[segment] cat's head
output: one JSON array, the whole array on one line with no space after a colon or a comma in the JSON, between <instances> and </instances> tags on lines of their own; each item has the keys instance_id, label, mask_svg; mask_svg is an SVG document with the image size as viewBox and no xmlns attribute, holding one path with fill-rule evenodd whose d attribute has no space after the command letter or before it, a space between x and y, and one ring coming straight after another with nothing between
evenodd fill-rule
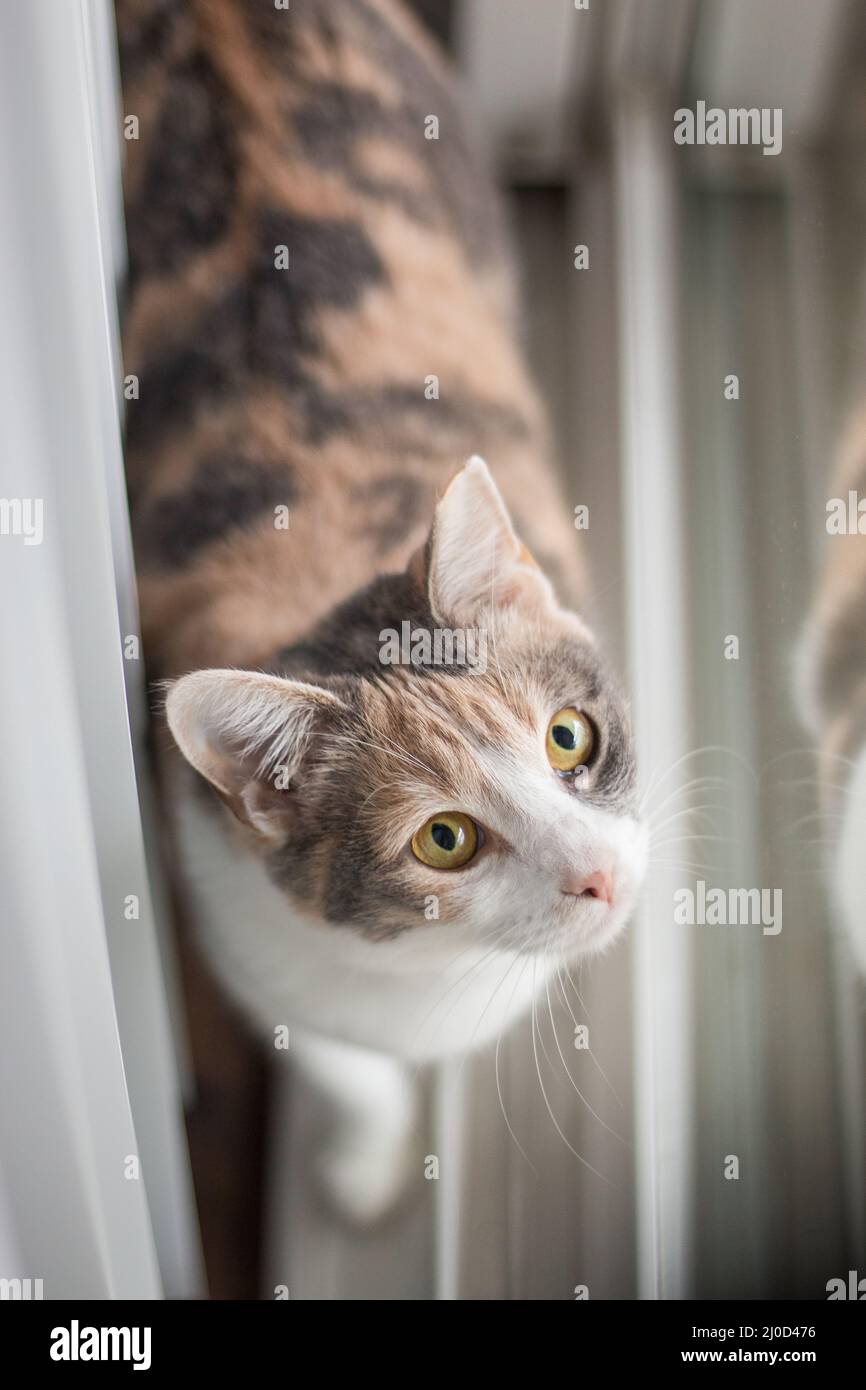
<instances>
[{"instance_id":1,"label":"cat's head","mask_svg":"<svg viewBox=\"0 0 866 1390\"><path fill-rule=\"evenodd\" d=\"M428 542L403 575L383 577L331 614L308 641L282 655L277 674L213 670L195 672L174 683L167 698L167 719L180 750L232 810L274 880L304 917L381 939L408 933L451 933L462 949L468 938L493 949L581 954L601 948L621 928L632 906L645 867L645 834L637 813L634 753L626 704L582 620L558 607L549 583L515 534L501 498L482 460L470 460L438 504Z\"/></svg>"}]
</instances>

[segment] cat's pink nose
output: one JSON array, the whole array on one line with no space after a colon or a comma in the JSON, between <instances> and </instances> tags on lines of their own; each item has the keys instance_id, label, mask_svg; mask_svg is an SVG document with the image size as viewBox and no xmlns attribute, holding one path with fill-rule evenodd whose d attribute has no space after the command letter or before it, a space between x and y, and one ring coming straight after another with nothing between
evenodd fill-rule
<instances>
[{"instance_id":1,"label":"cat's pink nose","mask_svg":"<svg viewBox=\"0 0 866 1390\"><path fill-rule=\"evenodd\" d=\"M613 902L613 876L609 870L599 870L587 875L581 875L574 873L568 875L562 885L562 892L570 896L593 898L598 899L608 904Z\"/></svg>"}]
</instances>

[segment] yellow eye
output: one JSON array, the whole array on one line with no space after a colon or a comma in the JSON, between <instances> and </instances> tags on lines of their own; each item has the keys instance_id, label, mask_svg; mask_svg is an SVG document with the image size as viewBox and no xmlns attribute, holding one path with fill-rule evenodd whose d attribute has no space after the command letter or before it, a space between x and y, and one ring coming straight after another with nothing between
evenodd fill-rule
<instances>
[{"instance_id":1,"label":"yellow eye","mask_svg":"<svg viewBox=\"0 0 866 1390\"><path fill-rule=\"evenodd\" d=\"M433 868L449 870L462 867L474 857L478 847L478 832L475 823L463 813L449 811L432 816L414 835L411 842L412 852L421 862Z\"/></svg>"},{"instance_id":2,"label":"yellow eye","mask_svg":"<svg viewBox=\"0 0 866 1390\"><path fill-rule=\"evenodd\" d=\"M546 742L547 755L552 767L557 771L569 772L586 763L592 754L595 738L592 725L586 717L572 706L561 710L554 715L548 727Z\"/></svg>"}]
</instances>

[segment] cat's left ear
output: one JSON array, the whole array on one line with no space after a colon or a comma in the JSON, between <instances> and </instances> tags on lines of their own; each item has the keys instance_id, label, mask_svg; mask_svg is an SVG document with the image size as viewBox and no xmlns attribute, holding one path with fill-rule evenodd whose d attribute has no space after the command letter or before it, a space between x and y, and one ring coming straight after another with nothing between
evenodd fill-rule
<instances>
[{"instance_id":1,"label":"cat's left ear","mask_svg":"<svg viewBox=\"0 0 866 1390\"><path fill-rule=\"evenodd\" d=\"M328 690L309 684L254 672L215 669L195 671L179 679L170 688L166 702L166 716L175 741L190 764L213 786L237 818L273 846L289 839L298 818L304 783L315 757L316 737L337 725L348 710L341 700Z\"/></svg>"},{"instance_id":2,"label":"cat's left ear","mask_svg":"<svg viewBox=\"0 0 866 1390\"><path fill-rule=\"evenodd\" d=\"M474 455L454 478L438 504L426 552L426 575L429 600L434 617L447 626L472 626L485 611L510 606L518 608L529 618L540 618L557 609L551 585L516 534L502 497L483 459Z\"/></svg>"}]
</instances>

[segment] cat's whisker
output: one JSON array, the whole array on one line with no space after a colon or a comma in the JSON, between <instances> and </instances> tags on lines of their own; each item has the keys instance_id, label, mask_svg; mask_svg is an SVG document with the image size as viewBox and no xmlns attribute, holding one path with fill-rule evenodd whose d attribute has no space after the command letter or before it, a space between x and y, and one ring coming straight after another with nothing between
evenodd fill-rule
<instances>
[{"instance_id":1,"label":"cat's whisker","mask_svg":"<svg viewBox=\"0 0 866 1390\"><path fill-rule=\"evenodd\" d=\"M536 1001L537 961L534 965L531 1017L531 1028L534 1063L541 1093L547 1111L557 1133L572 1155L587 1169L613 1190L617 1190L616 1185L579 1153L570 1142L561 1127L553 1110L546 1091L541 1073L538 1051L539 1041L546 1056L546 1052L538 1028Z\"/></svg>"},{"instance_id":2,"label":"cat's whisker","mask_svg":"<svg viewBox=\"0 0 866 1390\"><path fill-rule=\"evenodd\" d=\"M471 977L473 973L481 968L502 947L502 936L499 928L492 928L487 932L479 933L478 940L471 942L453 958L456 963L476 949L479 942L494 938L494 944L479 958L473 961L469 967L438 996L418 1025L417 1033L421 1031L436 1011L463 982Z\"/></svg>"},{"instance_id":3,"label":"cat's whisker","mask_svg":"<svg viewBox=\"0 0 866 1390\"><path fill-rule=\"evenodd\" d=\"M577 1085L572 1076L558 1038L550 993L549 976L545 973L545 989L549 1016L555 1044L566 1075L575 1093L589 1112L611 1136L627 1148L631 1147L626 1139L615 1131L596 1111Z\"/></svg>"},{"instance_id":4,"label":"cat's whisker","mask_svg":"<svg viewBox=\"0 0 866 1390\"><path fill-rule=\"evenodd\" d=\"M329 742L341 742L348 743L354 747L363 747L386 753L404 763L408 762L414 764L435 779L436 774L432 768L417 757L393 745L389 747L359 736L330 732L321 732L313 730L309 736L327 738Z\"/></svg>"},{"instance_id":5,"label":"cat's whisker","mask_svg":"<svg viewBox=\"0 0 866 1390\"><path fill-rule=\"evenodd\" d=\"M662 843L676 843L685 844L693 841L704 840L712 840L722 843L736 842L737 837L720 833L713 829L706 829L702 820L696 829L660 826L656 834L650 836L649 843L651 848L656 847ZM668 837L663 841L656 837L664 834Z\"/></svg>"},{"instance_id":6,"label":"cat's whisker","mask_svg":"<svg viewBox=\"0 0 866 1390\"><path fill-rule=\"evenodd\" d=\"M508 950L513 942L520 946L521 930L516 926L504 932L498 927L484 934L486 939L494 938L493 946L461 975L460 979L441 995L432 1012L443 1004L459 985L465 982L463 990L451 1002L445 1015L437 1025L437 1031L467 992L474 974L479 973L491 958L500 953ZM525 951L517 950L513 959L519 959ZM461 957L466 952L460 952Z\"/></svg>"},{"instance_id":7,"label":"cat's whisker","mask_svg":"<svg viewBox=\"0 0 866 1390\"><path fill-rule=\"evenodd\" d=\"M579 1026L565 987L562 975L562 968L565 962L561 960L556 963L556 971L557 983L561 998L570 1016L575 1029ZM623 1101L604 1071L593 1049L589 1047L586 1051L605 1083L608 1087L621 1109L625 1109ZM589 1024L589 1017L587 1013L587 1021Z\"/></svg>"},{"instance_id":8,"label":"cat's whisker","mask_svg":"<svg viewBox=\"0 0 866 1390\"><path fill-rule=\"evenodd\" d=\"M715 779L708 780L701 779L685 785L670 793L661 801L645 809L644 815L653 820L672 803L681 799L684 803L682 809L687 810L696 804L688 797L727 792L731 790L730 783ZM717 803L707 803L712 806Z\"/></svg>"},{"instance_id":9,"label":"cat's whisker","mask_svg":"<svg viewBox=\"0 0 866 1390\"><path fill-rule=\"evenodd\" d=\"M839 847L841 837L838 831L831 830L827 835L803 837L797 839L797 850L819 845L830 847Z\"/></svg>"},{"instance_id":10,"label":"cat's whisker","mask_svg":"<svg viewBox=\"0 0 866 1390\"><path fill-rule=\"evenodd\" d=\"M827 809L815 811L800 818L787 827L783 827L783 835L787 837L792 835L809 824L816 822L842 823L848 818L846 812Z\"/></svg>"},{"instance_id":11,"label":"cat's whisker","mask_svg":"<svg viewBox=\"0 0 866 1390\"><path fill-rule=\"evenodd\" d=\"M676 821L687 816L700 816L704 822L712 823L708 814L713 810L722 811L726 808L709 805L705 805L695 808L687 808L679 812L674 813L655 824L649 822L650 838L654 837L658 833L666 829Z\"/></svg>"},{"instance_id":12,"label":"cat's whisker","mask_svg":"<svg viewBox=\"0 0 866 1390\"><path fill-rule=\"evenodd\" d=\"M586 1016L587 1021L591 1026L592 1022L590 1012L571 974L568 960L564 958L561 961L561 965L565 972L566 977L576 997L581 1008Z\"/></svg>"},{"instance_id":13,"label":"cat's whisker","mask_svg":"<svg viewBox=\"0 0 866 1390\"><path fill-rule=\"evenodd\" d=\"M720 872L718 864L710 864L674 859L655 859L649 861L648 869L674 869L688 873L716 873Z\"/></svg>"},{"instance_id":14,"label":"cat's whisker","mask_svg":"<svg viewBox=\"0 0 866 1390\"><path fill-rule=\"evenodd\" d=\"M508 948L512 942L520 942L521 930L520 925L515 925L503 932L498 925L479 935L478 940L489 940L493 937L493 945L477 960L472 963L433 1003L416 1029L416 1037L436 1012L459 986L465 982L463 991L450 1004L443 1017L438 1020L431 1036L436 1036L471 985L473 976L481 971L485 964L500 951ZM471 943L453 959L458 960L477 947L477 941ZM519 959L520 951L515 958Z\"/></svg>"},{"instance_id":15,"label":"cat's whisker","mask_svg":"<svg viewBox=\"0 0 866 1390\"><path fill-rule=\"evenodd\" d=\"M829 790L843 792L849 787L847 782L839 782L817 775L812 777L789 780L779 783L780 787L787 791L798 790L805 788L818 792Z\"/></svg>"},{"instance_id":16,"label":"cat's whisker","mask_svg":"<svg viewBox=\"0 0 866 1390\"><path fill-rule=\"evenodd\" d=\"M399 779L394 780L380 784L372 789L359 805L358 814L364 811L369 802L382 793L403 785Z\"/></svg>"},{"instance_id":17,"label":"cat's whisker","mask_svg":"<svg viewBox=\"0 0 866 1390\"><path fill-rule=\"evenodd\" d=\"M523 974L529 963L529 957L527 957L513 987L506 1010L505 1020L498 1031L494 1059L494 1075L500 1109L508 1131L515 1145L535 1176L539 1176L537 1170L518 1139L507 1114L502 1089L500 1070L500 1054L503 1032L508 1017L508 1013L515 994L522 980Z\"/></svg>"},{"instance_id":18,"label":"cat's whisker","mask_svg":"<svg viewBox=\"0 0 866 1390\"><path fill-rule=\"evenodd\" d=\"M661 841L650 841L650 849L655 850L667 847L671 845L685 845L691 843L708 843L731 844L738 843L734 837L713 834L690 833L685 835L676 835Z\"/></svg>"},{"instance_id":19,"label":"cat's whisker","mask_svg":"<svg viewBox=\"0 0 866 1390\"><path fill-rule=\"evenodd\" d=\"M386 744L387 748L391 750L394 756L398 758L410 758L413 764L423 769L435 778L435 772L420 758L413 754L408 754L401 748L397 745L386 735L380 731L380 737L384 739Z\"/></svg>"},{"instance_id":20,"label":"cat's whisker","mask_svg":"<svg viewBox=\"0 0 866 1390\"><path fill-rule=\"evenodd\" d=\"M717 782L707 783L700 781L668 794L665 798L650 809L645 805L639 814L650 823L656 822L659 818L673 804L676 808L677 802L683 803L678 809L684 812L690 811L697 802L689 799L708 794L719 794L731 791L730 784ZM727 803L705 802L708 807L724 811Z\"/></svg>"},{"instance_id":21,"label":"cat's whisker","mask_svg":"<svg viewBox=\"0 0 866 1390\"><path fill-rule=\"evenodd\" d=\"M692 872L696 872L716 874L724 874L730 871L730 865L718 861L710 862L702 862L676 857L672 858L660 857L654 857L649 861L648 868L653 870L668 869L674 868L678 870L682 869Z\"/></svg>"},{"instance_id":22,"label":"cat's whisker","mask_svg":"<svg viewBox=\"0 0 866 1390\"><path fill-rule=\"evenodd\" d=\"M752 781L756 780L756 774L745 758L734 749L721 745L706 745L688 751L675 760L661 775L653 774L648 783L644 796L644 805L651 792L657 791L668 777L672 775L685 763L691 759L714 753L722 753L739 763L748 774Z\"/></svg>"},{"instance_id":23,"label":"cat's whisker","mask_svg":"<svg viewBox=\"0 0 866 1390\"><path fill-rule=\"evenodd\" d=\"M561 961L557 961L556 966L556 973L558 985L563 1002L571 1018L574 1027L578 1027L578 1022L570 1001L564 988L562 978Z\"/></svg>"},{"instance_id":24,"label":"cat's whisker","mask_svg":"<svg viewBox=\"0 0 866 1390\"><path fill-rule=\"evenodd\" d=\"M625 1110L625 1104L618 1091L611 1081L603 1067L594 1048L590 1047L587 1051L601 1077L621 1109ZM564 997L567 1001L567 992L564 985L561 968L557 968L558 980ZM591 1028L592 1026L587 1012L587 1022Z\"/></svg>"},{"instance_id":25,"label":"cat's whisker","mask_svg":"<svg viewBox=\"0 0 866 1390\"><path fill-rule=\"evenodd\" d=\"M463 1068L470 1053L479 1029L483 1020L505 981L515 965L521 961L521 955L516 955L508 964L504 973L494 988L488 1000L477 1021L470 1040L469 1049L462 1060L459 1074L462 1074ZM509 1007L513 997L513 992L509 1000Z\"/></svg>"},{"instance_id":26,"label":"cat's whisker","mask_svg":"<svg viewBox=\"0 0 866 1390\"><path fill-rule=\"evenodd\" d=\"M781 753L776 755L765 764L766 770L787 759L794 757L804 757L817 758L818 750L813 746L804 746L794 749L788 749ZM820 755L822 761L830 760L841 763L850 768L856 767L856 761L846 755L828 750L821 750Z\"/></svg>"},{"instance_id":27,"label":"cat's whisker","mask_svg":"<svg viewBox=\"0 0 866 1390\"><path fill-rule=\"evenodd\" d=\"M659 801L655 799L657 794L653 792L643 800L645 805L655 811L677 798L682 797L695 791L704 791L729 790L732 784L730 779L713 774L705 774L678 784L664 795Z\"/></svg>"}]
</instances>

